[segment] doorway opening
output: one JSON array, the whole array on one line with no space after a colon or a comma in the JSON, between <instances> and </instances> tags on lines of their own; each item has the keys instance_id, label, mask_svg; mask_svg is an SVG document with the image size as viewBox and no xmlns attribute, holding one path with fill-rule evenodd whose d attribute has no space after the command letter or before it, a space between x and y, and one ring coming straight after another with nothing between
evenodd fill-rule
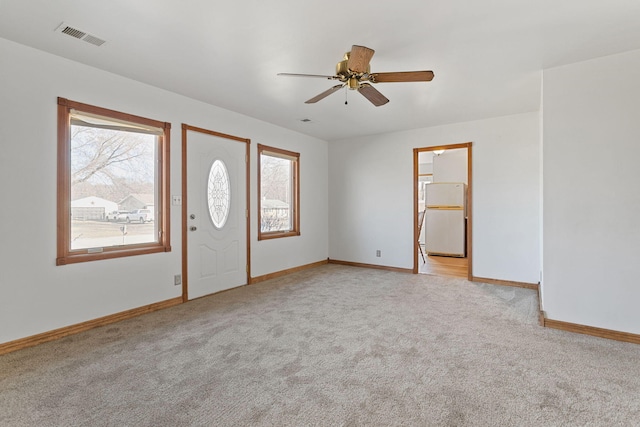
<instances>
[{"instance_id":1,"label":"doorway opening","mask_svg":"<svg viewBox=\"0 0 640 427\"><path fill-rule=\"evenodd\" d=\"M472 143L465 143L419 148L414 149L414 262L413 273L430 274L442 276L465 278L471 281L472 273Z\"/></svg>"}]
</instances>

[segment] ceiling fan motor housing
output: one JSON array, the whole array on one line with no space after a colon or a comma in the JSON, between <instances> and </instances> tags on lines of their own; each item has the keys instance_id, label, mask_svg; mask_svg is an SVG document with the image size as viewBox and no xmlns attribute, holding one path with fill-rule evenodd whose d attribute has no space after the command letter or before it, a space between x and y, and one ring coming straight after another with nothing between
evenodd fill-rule
<instances>
[{"instance_id":1,"label":"ceiling fan motor housing","mask_svg":"<svg viewBox=\"0 0 640 427\"><path fill-rule=\"evenodd\" d=\"M336 65L336 75L341 77L344 76L345 78L350 74L347 66L348 60L344 60L339 62Z\"/></svg>"},{"instance_id":2,"label":"ceiling fan motor housing","mask_svg":"<svg viewBox=\"0 0 640 427\"><path fill-rule=\"evenodd\" d=\"M367 66L366 72L362 73L357 73L349 70L348 65L348 61L350 52L347 52L344 57L345 59L341 61L336 64L336 75L340 77L340 81L348 84L349 89L353 90L358 89L360 82L362 78L369 75L370 71L370 66ZM366 78L363 80L367 80Z\"/></svg>"}]
</instances>

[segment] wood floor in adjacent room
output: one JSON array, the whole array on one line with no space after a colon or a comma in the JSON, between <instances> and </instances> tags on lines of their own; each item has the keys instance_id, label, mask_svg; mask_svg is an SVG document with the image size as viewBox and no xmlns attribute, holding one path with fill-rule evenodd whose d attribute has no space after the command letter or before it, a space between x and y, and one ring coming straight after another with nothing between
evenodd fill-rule
<instances>
[{"instance_id":1,"label":"wood floor in adjacent room","mask_svg":"<svg viewBox=\"0 0 640 427\"><path fill-rule=\"evenodd\" d=\"M468 258L464 258L440 256L429 256L425 255L426 262L423 262L420 255L418 259L419 271L422 274L432 274L441 276L461 278L466 279L468 274Z\"/></svg>"}]
</instances>

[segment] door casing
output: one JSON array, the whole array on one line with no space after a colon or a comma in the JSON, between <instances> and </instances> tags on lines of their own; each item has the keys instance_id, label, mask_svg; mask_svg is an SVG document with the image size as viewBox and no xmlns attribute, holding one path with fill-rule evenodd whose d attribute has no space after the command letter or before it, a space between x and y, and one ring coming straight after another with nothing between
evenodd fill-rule
<instances>
[{"instance_id":1,"label":"door casing","mask_svg":"<svg viewBox=\"0 0 640 427\"><path fill-rule=\"evenodd\" d=\"M467 223L467 230L466 239L468 264L467 279L471 281L473 277L472 270L473 263L472 262L473 253L472 238L472 211L473 213L472 204L472 145L471 141L465 143L418 148L413 148L413 213L414 219L413 223L414 235L414 251L413 273L419 274L418 261L418 240L419 236L417 231L418 219L418 195L419 161L419 153L423 152L439 150L447 150L465 148L467 149Z\"/></svg>"}]
</instances>

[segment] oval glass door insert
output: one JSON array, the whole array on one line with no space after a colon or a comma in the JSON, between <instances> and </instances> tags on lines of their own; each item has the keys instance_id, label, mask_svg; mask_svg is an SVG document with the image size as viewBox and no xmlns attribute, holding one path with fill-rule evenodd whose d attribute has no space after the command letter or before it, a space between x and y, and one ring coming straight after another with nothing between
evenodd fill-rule
<instances>
[{"instance_id":1,"label":"oval glass door insert","mask_svg":"<svg viewBox=\"0 0 640 427\"><path fill-rule=\"evenodd\" d=\"M207 189L207 196L210 216L214 225L217 229L221 229L225 224L229 215L231 194L230 196L230 185L228 172L224 162L218 159L214 161L210 170Z\"/></svg>"}]
</instances>

